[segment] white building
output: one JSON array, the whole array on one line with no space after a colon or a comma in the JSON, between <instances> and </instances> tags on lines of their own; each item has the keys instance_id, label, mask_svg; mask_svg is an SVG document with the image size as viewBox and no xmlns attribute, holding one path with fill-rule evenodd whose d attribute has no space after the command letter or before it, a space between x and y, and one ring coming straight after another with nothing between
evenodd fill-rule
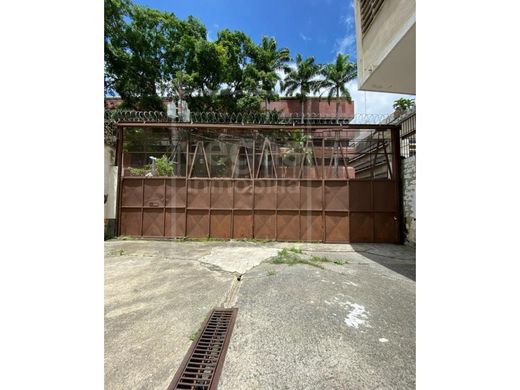
<instances>
[{"instance_id":1,"label":"white building","mask_svg":"<svg viewBox=\"0 0 520 390\"><path fill-rule=\"evenodd\" d=\"M358 84L360 90L409 94L416 95L416 0L354 0L355 12L358 67Z\"/></svg>"}]
</instances>

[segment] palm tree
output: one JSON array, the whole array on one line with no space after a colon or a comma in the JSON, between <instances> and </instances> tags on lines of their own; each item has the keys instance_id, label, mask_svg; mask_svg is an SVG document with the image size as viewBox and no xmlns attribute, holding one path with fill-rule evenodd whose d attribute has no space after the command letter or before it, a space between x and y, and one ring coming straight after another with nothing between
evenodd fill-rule
<instances>
[{"instance_id":1,"label":"palm tree","mask_svg":"<svg viewBox=\"0 0 520 390\"><path fill-rule=\"evenodd\" d=\"M339 107L341 98L345 98L349 103L353 102L351 96L346 84L357 77L357 68L356 64L350 61L348 54L344 55L338 53L335 63L325 65L320 72L324 78L319 84L319 88L325 88L328 92L328 104L334 96L336 100L336 122L339 122Z\"/></svg>"},{"instance_id":2,"label":"palm tree","mask_svg":"<svg viewBox=\"0 0 520 390\"><path fill-rule=\"evenodd\" d=\"M265 109L267 110L269 102L275 97L274 90L276 83L281 80L276 71L288 69L287 64L290 59L288 48L284 48L278 49L276 40L274 38L263 36L261 44L255 48L252 60L253 66L257 73L257 77L261 84L261 94L265 101Z\"/></svg>"},{"instance_id":3,"label":"palm tree","mask_svg":"<svg viewBox=\"0 0 520 390\"><path fill-rule=\"evenodd\" d=\"M304 123L304 103L308 94L319 89L319 80L313 80L318 74L321 68L315 61L314 57L309 57L303 61L301 54L297 54L296 59L296 68L286 71L286 77L282 84L282 90L286 91L288 96L291 96L298 88L299 90L296 96L300 97L301 105L301 123Z\"/></svg>"}]
</instances>

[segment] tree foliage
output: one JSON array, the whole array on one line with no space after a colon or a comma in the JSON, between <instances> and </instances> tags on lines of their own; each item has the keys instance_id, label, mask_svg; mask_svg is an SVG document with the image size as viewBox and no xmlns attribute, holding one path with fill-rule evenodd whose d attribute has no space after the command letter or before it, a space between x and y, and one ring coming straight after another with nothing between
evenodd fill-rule
<instances>
[{"instance_id":1,"label":"tree foliage","mask_svg":"<svg viewBox=\"0 0 520 390\"><path fill-rule=\"evenodd\" d=\"M288 96L292 96L297 90L296 96L300 98L301 105L302 121L304 114L304 103L308 95L312 92L316 92L319 88L320 82L316 77L318 76L321 66L315 63L314 57L310 57L303 59L301 55L297 53L296 60L296 68L286 70L286 77L281 88L287 92Z\"/></svg>"},{"instance_id":2,"label":"tree foliage","mask_svg":"<svg viewBox=\"0 0 520 390\"><path fill-rule=\"evenodd\" d=\"M321 74L324 78L318 83L318 88L328 92L327 98L329 103L333 97L336 99L336 120L339 116L339 106L341 98L345 98L350 104L352 101L351 95L346 85L349 82L357 77L357 65L349 60L349 54L345 55L338 53L335 63L324 65L321 70Z\"/></svg>"},{"instance_id":3,"label":"tree foliage","mask_svg":"<svg viewBox=\"0 0 520 390\"><path fill-rule=\"evenodd\" d=\"M172 13L160 11L132 3L132 0L105 0L105 96L119 95L122 99L124 108L143 110L164 110L163 97L187 101L192 111L217 111L238 112L267 110L268 103L279 98L275 88L281 81L282 71L287 76L282 87L290 96L297 91L303 105L306 96L317 90L319 83L316 77L321 69L312 56L304 60L298 53L295 70L289 67L290 53L288 48L280 48L273 37L263 37L260 44L255 44L244 32L225 29L220 31L215 41L208 40L206 27L197 19L191 16L182 20ZM331 82L342 82L332 73L322 73ZM344 87L339 87L341 97L351 98ZM331 93L338 95L331 85Z\"/></svg>"}]
</instances>

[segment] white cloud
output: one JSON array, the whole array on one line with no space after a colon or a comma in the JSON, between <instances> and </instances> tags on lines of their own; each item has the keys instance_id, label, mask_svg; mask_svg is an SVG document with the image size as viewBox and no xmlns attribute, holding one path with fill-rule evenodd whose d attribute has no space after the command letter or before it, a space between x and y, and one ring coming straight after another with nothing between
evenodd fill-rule
<instances>
[{"instance_id":1,"label":"white cloud","mask_svg":"<svg viewBox=\"0 0 520 390\"><path fill-rule=\"evenodd\" d=\"M281 96L285 96L285 93L282 93L280 87L280 82L277 82L276 86L275 87L275 92ZM285 79L285 74L283 70L276 70L276 73L282 81L283 80ZM294 62L290 62L286 65L292 69L296 69L296 63Z\"/></svg>"},{"instance_id":2,"label":"white cloud","mask_svg":"<svg viewBox=\"0 0 520 390\"><path fill-rule=\"evenodd\" d=\"M300 32L299 36L305 41L309 41L312 40L311 38L304 35L304 34Z\"/></svg>"},{"instance_id":3,"label":"white cloud","mask_svg":"<svg viewBox=\"0 0 520 390\"><path fill-rule=\"evenodd\" d=\"M389 114L394 111L392 106L395 100L402 97L411 98L407 95L381 92L359 91L358 88L358 80L356 79L346 84L354 101L356 114ZM365 101L366 103L366 109L365 106Z\"/></svg>"},{"instance_id":4,"label":"white cloud","mask_svg":"<svg viewBox=\"0 0 520 390\"><path fill-rule=\"evenodd\" d=\"M354 28L354 19L353 15L348 15L344 17L343 16L343 21L347 26L349 28Z\"/></svg>"},{"instance_id":5,"label":"white cloud","mask_svg":"<svg viewBox=\"0 0 520 390\"><path fill-rule=\"evenodd\" d=\"M343 37L344 38L336 39L335 46L332 52L338 53L345 54L349 53L347 49L351 47L351 45L355 44L356 39L354 33L350 34L348 34Z\"/></svg>"}]
</instances>

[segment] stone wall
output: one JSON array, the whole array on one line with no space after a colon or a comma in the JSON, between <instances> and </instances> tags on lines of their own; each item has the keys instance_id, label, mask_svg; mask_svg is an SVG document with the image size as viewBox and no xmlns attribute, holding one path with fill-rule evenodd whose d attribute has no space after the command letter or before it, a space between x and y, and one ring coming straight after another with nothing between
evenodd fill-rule
<instances>
[{"instance_id":1,"label":"stone wall","mask_svg":"<svg viewBox=\"0 0 520 390\"><path fill-rule=\"evenodd\" d=\"M403 205L404 227L404 240L405 244L414 247L416 243L416 156L401 159L401 173L402 193Z\"/></svg>"}]
</instances>

